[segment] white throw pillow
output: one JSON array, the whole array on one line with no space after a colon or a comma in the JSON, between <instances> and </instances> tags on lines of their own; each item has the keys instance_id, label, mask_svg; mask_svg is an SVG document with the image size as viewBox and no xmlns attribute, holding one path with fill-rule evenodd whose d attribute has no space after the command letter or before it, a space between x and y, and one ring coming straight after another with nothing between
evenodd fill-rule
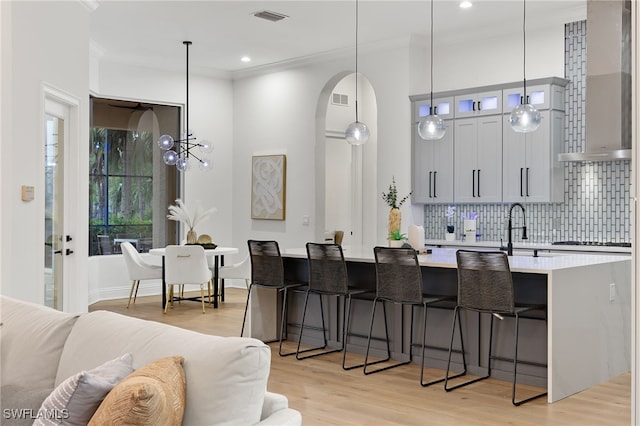
<instances>
[{"instance_id":1,"label":"white throw pillow","mask_svg":"<svg viewBox=\"0 0 640 426\"><path fill-rule=\"evenodd\" d=\"M102 401L111 389L126 376L133 372L133 356L128 353L120 357L105 363L91 370L80 372L60 383L44 401L38 411L34 426L85 426L89 421Z\"/></svg>"}]
</instances>

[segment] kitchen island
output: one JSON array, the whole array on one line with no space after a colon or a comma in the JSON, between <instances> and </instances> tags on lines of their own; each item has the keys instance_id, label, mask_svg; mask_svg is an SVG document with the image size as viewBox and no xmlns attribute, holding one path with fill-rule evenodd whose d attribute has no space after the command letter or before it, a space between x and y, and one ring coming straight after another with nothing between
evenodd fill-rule
<instances>
[{"instance_id":1,"label":"kitchen island","mask_svg":"<svg viewBox=\"0 0 640 426\"><path fill-rule=\"evenodd\" d=\"M534 363L547 364L546 368L525 366L518 370L525 376L522 382L548 387L548 401L553 402L608 380L630 370L631 348L631 255L567 254L545 253L534 258L529 251L510 257L510 264L516 289L516 298L521 302L546 303L548 308L547 328L542 321L529 320L532 326L521 324L521 355L523 359L530 353L534 353ZM456 269L455 248L433 248L432 253L419 256L426 291L442 294L456 294ZM267 340L277 336L278 301L274 291L255 292L251 305L251 336ZM375 267L372 247L343 247L352 285L375 290ZM465 321L465 348L468 353L469 371L473 374L480 374L484 369L480 338L489 328L470 315ZM371 301L362 300L355 303L352 312L352 330L356 336L349 341L349 351L361 352L366 340L371 309ZM398 306L390 312L393 356L398 357L408 356L408 315ZM433 338L441 345L448 346L452 314L447 308L429 315L429 339ZM306 253L304 248L283 250L285 273L288 278L305 280L307 276ZM340 309L334 298L330 303L325 303L331 331L330 342L337 343L337 325L340 320ZM499 356L509 357L512 349L511 324L504 324L505 328L495 346ZM288 320L292 324L299 321L303 295L292 297ZM508 362L502 368L499 361L493 361L493 374L496 378L510 380ZM427 366L443 368L446 355L434 356L427 353ZM311 308L309 321L315 321L320 326L319 311L316 306L315 316ZM289 326L289 339L296 339L297 327ZM373 334L381 337L383 328L377 322Z\"/></svg>"}]
</instances>

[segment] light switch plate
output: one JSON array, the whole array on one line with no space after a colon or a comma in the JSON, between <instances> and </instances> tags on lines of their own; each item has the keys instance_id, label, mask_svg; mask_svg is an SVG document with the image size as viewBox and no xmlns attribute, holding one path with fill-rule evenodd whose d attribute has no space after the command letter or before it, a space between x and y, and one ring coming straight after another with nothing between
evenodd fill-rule
<instances>
[{"instance_id":1,"label":"light switch plate","mask_svg":"<svg viewBox=\"0 0 640 426\"><path fill-rule=\"evenodd\" d=\"M21 197L22 201L33 201L34 199L34 186L24 185L22 185L21 190Z\"/></svg>"}]
</instances>

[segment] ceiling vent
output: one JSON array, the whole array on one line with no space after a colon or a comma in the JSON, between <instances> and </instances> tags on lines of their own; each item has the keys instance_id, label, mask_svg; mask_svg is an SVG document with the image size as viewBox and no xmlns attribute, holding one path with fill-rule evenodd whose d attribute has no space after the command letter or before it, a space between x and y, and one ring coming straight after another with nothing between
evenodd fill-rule
<instances>
[{"instance_id":1,"label":"ceiling vent","mask_svg":"<svg viewBox=\"0 0 640 426\"><path fill-rule=\"evenodd\" d=\"M263 10L264 11L255 12L253 15L258 18L264 19L273 22L277 22L283 20L283 19L288 18L288 16L280 13L274 12L273 11Z\"/></svg>"}]
</instances>

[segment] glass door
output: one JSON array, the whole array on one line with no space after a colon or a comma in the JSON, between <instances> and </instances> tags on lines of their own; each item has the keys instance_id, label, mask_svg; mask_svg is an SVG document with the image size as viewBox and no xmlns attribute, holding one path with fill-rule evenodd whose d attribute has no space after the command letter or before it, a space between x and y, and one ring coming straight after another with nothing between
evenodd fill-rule
<instances>
[{"instance_id":1,"label":"glass door","mask_svg":"<svg viewBox=\"0 0 640 426\"><path fill-rule=\"evenodd\" d=\"M45 201L44 218L45 235L44 248L44 277L45 305L59 310L63 310L63 286L64 242L64 160L65 131L68 124L68 110L66 106L48 99L45 102L45 147L44 151L45 155L44 162L45 171L44 194Z\"/></svg>"}]
</instances>

